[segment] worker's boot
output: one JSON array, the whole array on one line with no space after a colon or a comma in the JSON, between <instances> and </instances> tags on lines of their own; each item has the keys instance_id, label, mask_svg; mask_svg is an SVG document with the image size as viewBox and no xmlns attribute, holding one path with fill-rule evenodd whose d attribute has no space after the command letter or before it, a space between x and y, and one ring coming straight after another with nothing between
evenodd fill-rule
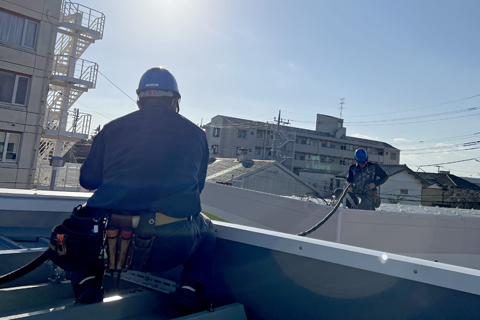
<instances>
[{"instance_id":1,"label":"worker's boot","mask_svg":"<svg viewBox=\"0 0 480 320\"><path fill-rule=\"evenodd\" d=\"M207 307L204 298L205 288L202 284L197 281L193 280L185 280L180 287L178 291L178 298L177 302L180 314L183 315L187 315L195 313L206 310Z\"/></svg>"},{"instance_id":2,"label":"worker's boot","mask_svg":"<svg viewBox=\"0 0 480 320\"><path fill-rule=\"evenodd\" d=\"M80 271L81 275L79 274L73 276L72 281L76 282L73 287L74 292L75 296L75 304L88 304L95 303L103 301L104 291L102 286L104 271L103 265L98 267L84 271Z\"/></svg>"}]
</instances>

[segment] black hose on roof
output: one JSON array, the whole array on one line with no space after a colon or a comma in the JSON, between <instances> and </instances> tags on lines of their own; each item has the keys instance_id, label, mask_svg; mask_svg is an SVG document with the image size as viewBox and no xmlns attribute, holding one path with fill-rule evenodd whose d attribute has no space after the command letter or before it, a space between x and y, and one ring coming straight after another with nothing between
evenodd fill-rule
<instances>
[{"instance_id":1,"label":"black hose on roof","mask_svg":"<svg viewBox=\"0 0 480 320\"><path fill-rule=\"evenodd\" d=\"M331 212L323 219L314 226L308 230L297 234L299 236L306 236L313 232L323 225L336 211L339 207L350 186L351 186L351 183L348 183L339 199L338 200Z\"/></svg>"},{"instance_id":2,"label":"black hose on roof","mask_svg":"<svg viewBox=\"0 0 480 320\"><path fill-rule=\"evenodd\" d=\"M35 269L41 265L46 261L48 260L48 253L47 255L48 250L44 252L39 256L30 262L16 270L13 271L0 277L0 285L2 285L9 282L19 278L27 274Z\"/></svg>"}]
</instances>

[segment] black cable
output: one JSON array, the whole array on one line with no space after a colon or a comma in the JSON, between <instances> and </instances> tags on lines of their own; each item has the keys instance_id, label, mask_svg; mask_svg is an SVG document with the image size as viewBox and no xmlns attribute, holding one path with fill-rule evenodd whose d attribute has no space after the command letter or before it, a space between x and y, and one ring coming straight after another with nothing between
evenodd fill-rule
<instances>
[{"instance_id":1,"label":"black cable","mask_svg":"<svg viewBox=\"0 0 480 320\"><path fill-rule=\"evenodd\" d=\"M37 268L41 265L46 261L48 260L48 259L47 251L44 252L39 256L27 264L23 266L18 269L11 272L2 276L0 276L0 285L1 285L19 278L27 274Z\"/></svg>"},{"instance_id":2,"label":"black cable","mask_svg":"<svg viewBox=\"0 0 480 320\"><path fill-rule=\"evenodd\" d=\"M131 100L136 103L136 102L137 101L132 98L126 93L122 90L109 79L101 72L98 69L98 73L100 73L100 75L101 75L114 86L126 96Z\"/></svg>"},{"instance_id":3,"label":"black cable","mask_svg":"<svg viewBox=\"0 0 480 320\"><path fill-rule=\"evenodd\" d=\"M351 185L351 183L348 183L338 201L335 205L331 212L323 219L318 223L314 226L308 230L307 230L296 235L301 236L306 236L313 232L323 225L336 211L339 207L342 201L342 200L346 194L348 189Z\"/></svg>"}]
</instances>

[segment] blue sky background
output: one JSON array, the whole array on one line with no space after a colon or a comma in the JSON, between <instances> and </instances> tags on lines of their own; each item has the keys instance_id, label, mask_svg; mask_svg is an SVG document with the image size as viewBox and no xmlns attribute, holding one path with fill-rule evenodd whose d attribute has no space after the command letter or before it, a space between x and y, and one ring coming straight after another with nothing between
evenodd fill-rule
<instances>
[{"instance_id":1,"label":"blue sky background","mask_svg":"<svg viewBox=\"0 0 480 320\"><path fill-rule=\"evenodd\" d=\"M478 32L480 28L480 2L456 0L377 1L347 0L330 1L234 0L165 0L111 1L79 0L83 4L106 14L105 38L91 46L81 58L97 62L102 73L135 100L135 90L144 71L153 66L163 66L175 74L182 96L181 113L196 124L207 123L217 114L262 121L272 121L282 109L282 118L289 119L292 126L314 130L316 113L340 117L339 98L345 98L344 118L347 135L375 139L389 143L401 150L400 162L416 171L418 166L458 161L480 157L480 149L480 46ZM96 89L84 94L74 106L93 115L92 128L136 110L136 104L99 74ZM462 176L480 177L480 163L472 160L444 165L441 169ZM431 166L422 169L435 173L438 168Z\"/></svg>"}]
</instances>

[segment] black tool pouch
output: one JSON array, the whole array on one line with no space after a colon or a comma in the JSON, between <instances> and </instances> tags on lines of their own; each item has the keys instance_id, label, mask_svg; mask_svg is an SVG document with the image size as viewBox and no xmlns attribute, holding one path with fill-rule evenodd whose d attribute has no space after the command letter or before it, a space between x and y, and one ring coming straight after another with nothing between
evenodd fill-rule
<instances>
[{"instance_id":1,"label":"black tool pouch","mask_svg":"<svg viewBox=\"0 0 480 320\"><path fill-rule=\"evenodd\" d=\"M151 237L146 239L141 238L134 234L133 239L132 247L133 251L133 255L131 263L131 269L141 271L144 266L147 262L155 239L155 237Z\"/></svg>"},{"instance_id":2,"label":"black tool pouch","mask_svg":"<svg viewBox=\"0 0 480 320\"><path fill-rule=\"evenodd\" d=\"M70 219L66 219L61 225L55 227L52 231L49 248L49 258L57 265L67 271L76 271L95 266L102 261L103 257L101 253L104 237L105 217L89 217L90 212L82 212L89 214L81 215L82 209L76 207Z\"/></svg>"}]
</instances>

